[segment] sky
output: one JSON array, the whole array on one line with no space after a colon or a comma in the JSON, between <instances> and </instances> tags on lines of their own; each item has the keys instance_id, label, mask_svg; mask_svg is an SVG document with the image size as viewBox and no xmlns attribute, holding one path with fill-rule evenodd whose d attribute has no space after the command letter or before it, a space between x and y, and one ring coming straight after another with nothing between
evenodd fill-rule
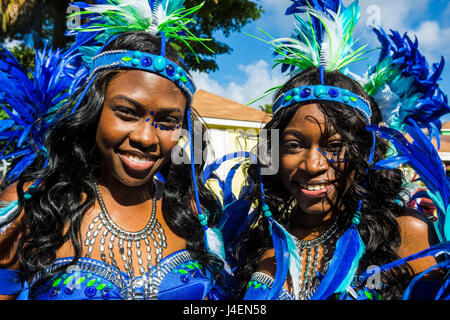
<instances>
[{"instance_id":1,"label":"sky","mask_svg":"<svg viewBox=\"0 0 450 320\"><path fill-rule=\"evenodd\" d=\"M266 90L285 82L289 78L281 73L280 66L272 70L273 57L271 48L262 41L252 38L251 36L267 39L259 29L263 30L274 38L290 36L295 27L293 16L285 16L284 12L292 2L288 0L253 0L261 5L264 11L261 18L247 25L239 32L232 33L229 37L225 37L220 31L213 35L218 39L224 42L233 48L232 53L227 55L219 55L216 60L219 67L217 72L203 73L194 72L193 76L198 88L211 92L240 103L246 104L263 95ZM358 39L358 45L368 44L372 48L377 48L379 44L377 38L369 26L375 24L382 27L386 31L393 29L402 34L406 32L413 40L415 35L419 43L419 50L426 57L430 67L443 56L447 63L441 76L440 87L444 93L450 95L450 42L450 0L360 0L360 19L354 33L354 38ZM367 70L368 66L376 63L378 56L378 50L367 55L367 60L356 62L349 66L351 71L361 75ZM266 103L271 103L271 95L250 105L255 108ZM443 122L450 120L450 115L442 118ZM344 5L351 4L352 0L344 0Z\"/></svg>"}]
</instances>

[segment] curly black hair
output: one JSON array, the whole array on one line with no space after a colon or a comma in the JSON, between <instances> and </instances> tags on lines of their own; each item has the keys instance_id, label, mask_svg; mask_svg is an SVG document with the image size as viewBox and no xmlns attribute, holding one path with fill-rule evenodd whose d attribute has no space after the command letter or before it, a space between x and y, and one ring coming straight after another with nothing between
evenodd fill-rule
<instances>
[{"instance_id":1,"label":"curly black hair","mask_svg":"<svg viewBox=\"0 0 450 320\"><path fill-rule=\"evenodd\" d=\"M19 201L18 213L25 209L24 222L26 231L19 243L18 253L22 273L28 280L48 266L56 259L56 250L69 240L72 244L75 252L74 264L82 254L82 245L80 228L85 212L94 205L96 197L94 186L99 177L100 164L95 139L98 124L108 83L121 69L100 70L88 90L78 109L72 115L71 111L84 87L80 88L70 101L56 113L39 120L35 130L39 133L39 123L57 115L59 120L51 127L45 140L49 162L44 166L45 157L41 155L35 164L20 177L17 186ZM193 257L217 276L223 266L222 262L205 250L203 229L191 204L194 192L190 164L177 164L169 161L161 171L166 181L162 201L162 210L166 222L174 233L186 240L186 247ZM104 50L113 50L117 49L136 50L153 54L161 54L160 38L144 32L131 32L122 34L107 45ZM220 215L220 210L216 197L200 181L200 174L203 164L196 164L196 176L201 205L209 211L208 224L213 227L217 222ZM39 179L40 183L30 199L24 199L24 186ZM166 57L180 66L184 65L176 52L169 44L166 48ZM51 277L61 270L56 270L35 284L32 291ZM183 120L183 129L187 129L187 112ZM192 122L200 117L193 109ZM207 142L202 140L204 151ZM200 130L206 130L203 124ZM184 152L180 149L173 152Z\"/></svg>"},{"instance_id":2,"label":"curly black hair","mask_svg":"<svg viewBox=\"0 0 450 320\"><path fill-rule=\"evenodd\" d=\"M332 207L332 212L337 218L337 225L341 235L349 226L360 199L364 199L361 211L362 215L358 230L367 248L359 264L359 272L373 265L381 265L398 259L397 250L400 244L399 226L396 218L404 209L405 204L400 195L407 193L403 188L404 177L401 170L371 170L371 165L368 161L372 144L372 133L366 130L367 123L364 117L356 110L337 102L325 101L305 101L289 107L278 110L264 128L268 130L273 129L284 130L298 109L303 105L316 103L325 116L326 121L325 130L335 130L342 138L346 161L335 165L338 182L347 179L350 173L354 174L353 181L348 190L344 191L344 183L338 183L338 195L336 203ZM254 218L253 227L238 240L236 259L240 262L236 273L243 289L255 270L263 253L272 247L272 241L269 233L267 219L262 219L262 213ZM295 202L293 197L283 184L279 175L261 175L266 201L275 219L290 231L292 225ZM339 72L325 72L325 84L347 89L370 102L372 112L371 123L381 123L381 113L379 107L357 82ZM399 298L411 275L411 268L406 265L381 275L384 286L383 296L386 300ZM318 68L311 67L296 75L286 82L275 94L274 101L287 91L296 87L320 84ZM250 164L247 169L250 179L256 182L250 197L261 206L261 194L256 164ZM374 162L384 158L389 146L386 141L376 136ZM269 133L266 139L260 139L259 148L271 151L271 137ZM260 163L265 163L260 159Z\"/></svg>"}]
</instances>

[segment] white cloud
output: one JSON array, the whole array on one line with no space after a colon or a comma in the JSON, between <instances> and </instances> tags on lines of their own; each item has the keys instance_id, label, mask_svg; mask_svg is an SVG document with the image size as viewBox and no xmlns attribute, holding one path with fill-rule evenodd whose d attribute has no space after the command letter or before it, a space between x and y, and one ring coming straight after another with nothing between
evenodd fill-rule
<instances>
[{"instance_id":1,"label":"white cloud","mask_svg":"<svg viewBox=\"0 0 450 320\"><path fill-rule=\"evenodd\" d=\"M277 70L272 70L268 63L263 60L259 60L254 63L249 65L239 65L238 67L239 71L244 73L246 77L244 81L240 83L233 81L225 84L221 84L206 73L193 72L193 77L198 89L202 89L240 103L246 104L263 95L266 90L284 83L288 79ZM250 105L256 108L257 106L271 103L272 96L268 96Z\"/></svg>"},{"instance_id":2,"label":"white cloud","mask_svg":"<svg viewBox=\"0 0 450 320\"><path fill-rule=\"evenodd\" d=\"M422 54L426 57L429 62L435 62L439 61L441 55L445 55L450 53L450 43L446 40L450 38L450 28L441 28L437 21L423 21L420 25L416 30L412 30L408 32L412 35L416 35L419 43L419 49Z\"/></svg>"}]
</instances>

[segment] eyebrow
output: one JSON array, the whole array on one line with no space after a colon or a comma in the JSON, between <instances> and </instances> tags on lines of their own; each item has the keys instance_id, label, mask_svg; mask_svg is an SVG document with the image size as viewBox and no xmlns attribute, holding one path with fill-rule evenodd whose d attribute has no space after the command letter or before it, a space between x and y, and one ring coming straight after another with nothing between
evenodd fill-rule
<instances>
[{"instance_id":1,"label":"eyebrow","mask_svg":"<svg viewBox=\"0 0 450 320\"><path fill-rule=\"evenodd\" d=\"M306 139L305 135L299 130L293 129L285 129L282 136L284 136L290 134L291 134L302 139ZM338 132L334 130L335 131L331 132L325 136L326 135L322 134L321 140L328 140L334 138L338 138L342 140L342 138L338 133Z\"/></svg>"},{"instance_id":2,"label":"eyebrow","mask_svg":"<svg viewBox=\"0 0 450 320\"><path fill-rule=\"evenodd\" d=\"M117 95L112 98L115 100L124 100L134 105L139 108L146 110L147 108L146 106L131 98L123 95ZM166 113L177 112L183 113L181 109L177 107L166 107L168 108L163 108L160 110L157 111Z\"/></svg>"}]
</instances>

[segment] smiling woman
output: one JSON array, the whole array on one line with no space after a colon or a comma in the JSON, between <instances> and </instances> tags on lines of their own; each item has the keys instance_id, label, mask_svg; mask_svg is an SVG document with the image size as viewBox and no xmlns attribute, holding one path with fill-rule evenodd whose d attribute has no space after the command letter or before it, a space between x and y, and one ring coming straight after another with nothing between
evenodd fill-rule
<instances>
[{"instance_id":1,"label":"smiling woman","mask_svg":"<svg viewBox=\"0 0 450 320\"><path fill-rule=\"evenodd\" d=\"M366 119L363 113L342 103L320 99L316 95L302 102L292 104L288 107L280 107L264 129L280 131L280 152L271 157L279 157L280 169L275 176L259 175L258 164L250 165L248 172L253 181L261 181L264 187L255 186L252 197L266 218L273 216L292 236L299 259L299 273L292 273L277 291L275 283L281 268L278 253L286 250L272 242L270 235L276 232L273 222L259 219L256 225L241 237L239 260L243 262L236 274L245 282L251 280L245 299L310 299L320 292L321 281L333 264L340 249L338 243L351 225L357 223L364 254L360 257L357 267L358 273L374 265L382 265L427 248L437 240L431 225L414 212L407 209L401 202L403 176L401 170L369 170L372 147L372 135L366 128ZM369 289L355 275L348 290L320 298L355 299L362 295L387 299L399 298L411 277L436 263L434 258L426 258L383 274L379 284ZM348 90L370 102L371 123L380 123L380 109L357 82L338 72L324 72L323 77L326 85L342 90ZM282 100L296 88L311 88L321 85L319 69L311 67L291 78L275 95L274 101ZM383 159L388 147L387 142L377 137L374 146L373 162ZM264 151L272 145L271 135L267 135L267 140L259 138ZM264 286L272 290L259 290ZM299 284L296 291L294 281ZM263 208L266 203L270 210ZM273 291L277 292L270 298Z\"/></svg>"},{"instance_id":2,"label":"smiling woman","mask_svg":"<svg viewBox=\"0 0 450 320\"><path fill-rule=\"evenodd\" d=\"M45 136L45 156L41 153L36 164L27 168L16 183L7 188L1 195L3 201L19 201L15 211L18 217L6 227L0 237L0 266L17 272L0 270L0 280L12 284L0 287L0 293L13 294L18 282L24 283L18 299L42 299L46 300L81 299L205 299L212 291L224 263L208 248L210 230L218 221L220 210L215 196L200 183L200 173L204 164L174 164L171 155L186 152L178 143L183 130L189 131L190 123L198 118L191 106L194 85L177 52L167 43L164 35L138 31L114 33L100 48L95 47L96 55L82 84L56 113L48 114L37 121L36 126L46 123L52 124ZM138 5L150 7L151 2L141 1Z\"/></svg>"}]
</instances>

